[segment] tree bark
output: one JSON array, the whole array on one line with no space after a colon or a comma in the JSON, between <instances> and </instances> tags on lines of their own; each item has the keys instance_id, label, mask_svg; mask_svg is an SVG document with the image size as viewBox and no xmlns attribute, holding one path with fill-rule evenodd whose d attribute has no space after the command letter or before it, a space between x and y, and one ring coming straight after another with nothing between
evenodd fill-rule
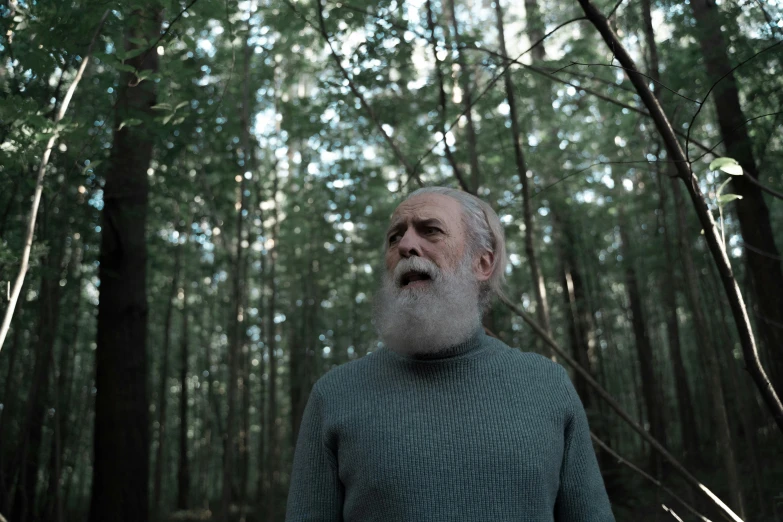
<instances>
[{"instance_id":1,"label":"tree bark","mask_svg":"<svg viewBox=\"0 0 783 522\"><path fill-rule=\"evenodd\" d=\"M181 245L175 246L173 273L165 312L162 348L162 359L158 395L158 426L157 433L158 443L155 460L153 494L153 517L157 519L161 518L162 481L164 465L168 398L168 383L170 371L170 350L172 323L174 303L179 285L179 276L181 268Z\"/></svg>"},{"instance_id":2,"label":"tree bark","mask_svg":"<svg viewBox=\"0 0 783 522\"><path fill-rule=\"evenodd\" d=\"M242 281L243 249L242 243L244 236L243 213L247 206L245 194L246 182L245 172L249 172L253 151L250 144L250 112L251 108L250 89L250 64L252 56L248 42L246 40L243 51L243 93L241 105L241 140L242 150L240 168L238 172L239 180L236 199L236 244L233 268L233 305L231 333L231 339L228 352L228 364L229 368L227 397L228 411L224 443L223 476L221 520L227 522L229 518L230 504L235 500L233 478L236 465L234 454L236 433L236 422L237 418L236 403L240 353L244 337L242 300L243 302ZM248 39L250 33L248 21Z\"/></svg>"},{"instance_id":3,"label":"tree bark","mask_svg":"<svg viewBox=\"0 0 783 522\"><path fill-rule=\"evenodd\" d=\"M477 135L472 114L473 111L472 106L474 102L473 90L470 75L466 65L463 52L458 49L457 54L457 63L459 67L459 84L462 91L462 98L463 110L466 120L466 138L470 165L471 169L470 182L470 192L475 195L480 187L481 181L481 174L479 164L477 145ZM448 0L447 7L452 27L453 39L455 44L459 49L460 39L459 26L454 7L454 0Z\"/></svg>"},{"instance_id":4,"label":"tree bark","mask_svg":"<svg viewBox=\"0 0 783 522\"><path fill-rule=\"evenodd\" d=\"M757 303L756 315L762 340L770 357L774 382L778 395L783 394L783 290L783 272L781 268L780 253L776 245L768 208L761 189L745 176L733 176L732 183L734 192L743 197L734 203L744 243L750 247L745 249L745 261L752 280ZM737 82L731 69L732 64L721 29L720 14L714 0L692 0L691 5L696 21L698 36L708 75L713 82L718 82L712 93L716 109L719 127L727 155L737 160L745 172L754 179L759 179L759 174L753 152L752 142L747 132L746 119L741 107ZM751 248L760 249L777 258L755 252Z\"/></svg>"},{"instance_id":5,"label":"tree bark","mask_svg":"<svg viewBox=\"0 0 783 522\"><path fill-rule=\"evenodd\" d=\"M99 277L101 281L97 321L96 384L93 477L89 521L144 522L148 521L149 427L147 376L147 315L146 274L147 252L145 232L148 202L148 170L152 156L154 140L149 127L156 99L154 81L139 81L133 73L124 72L120 76L114 137L104 189ZM129 52L139 49L138 39L152 41L160 35L161 11L155 3L146 8L135 10L127 17L124 48ZM139 71L158 71L158 56L154 49L129 59L124 62ZM142 119L142 125L119 127L129 116Z\"/></svg>"},{"instance_id":6,"label":"tree bark","mask_svg":"<svg viewBox=\"0 0 783 522\"><path fill-rule=\"evenodd\" d=\"M35 510L37 506L36 496L39 462L47 402L47 393L49 376L60 313L60 274L63 257L65 237L61 233L60 237L52 238L54 246L44 259L39 294L39 312L37 334L34 350L36 359L27 400L27 408L19 437L19 443L15 456L17 462L16 471L11 475L18 477L12 508L8 510L12 520L22 522L34 519L36 515Z\"/></svg>"},{"instance_id":7,"label":"tree bark","mask_svg":"<svg viewBox=\"0 0 783 522\"><path fill-rule=\"evenodd\" d=\"M277 204L276 199L278 191L278 181L277 172L272 170L273 186L271 197L273 202L272 215L273 222L270 232L272 245L268 252L269 260L269 270L268 279L270 292L267 310L267 340L269 368L268 388L267 447L267 481L268 487L266 521L274 522L278 519L276 511L278 507L275 502L278 497L278 488L277 479L279 472L278 458L279 444L277 416L277 357L275 352L277 344L275 321L277 291L275 278L276 272L277 245L279 229Z\"/></svg>"},{"instance_id":8,"label":"tree bark","mask_svg":"<svg viewBox=\"0 0 783 522\"><path fill-rule=\"evenodd\" d=\"M636 347L639 359L641 382L647 419L651 435L665 447L667 443L662 403L663 395L655 371L655 362L652 347L650 342L636 270L633 264L630 249L630 245L623 207L619 209L620 219L619 226L621 242L620 250L622 254L624 265L626 287ZM662 462L657 452L650 451L650 466L655 472L655 476L660 476Z\"/></svg>"},{"instance_id":9,"label":"tree bark","mask_svg":"<svg viewBox=\"0 0 783 522\"><path fill-rule=\"evenodd\" d=\"M708 247L720 274L724 290L728 298L737 328L747 368L779 428L783 433L783 404L780 399L761 365L756 344L745 305L726 253L718 234L714 219L707 206L703 195L669 120L648 86L646 78L640 74L634 62L603 15L599 12L590 0L578 0L587 18L594 25L623 67L645 106L646 106L666 147L668 156L677 168L677 174L684 182L701 224ZM724 511L728 517L738 518L726 508Z\"/></svg>"},{"instance_id":10,"label":"tree bark","mask_svg":"<svg viewBox=\"0 0 783 522\"><path fill-rule=\"evenodd\" d=\"M189 506L188 500L190 492L190 475L187 438L188 424L188 386L187 377L189 350L189 316L187 304L187 284L186 280L183 285L183 298L182 321L180 345L180 378L181 390L179 404L180 427L179 432L179 449L178 480L177 510L186 510Z\"/></svg>"},{"instance_id":11,"label":"tree bark","mask_svg":"<svg viewBox=\"0 0 783 522\"><path fill-rule=\"evenodd\" d=\"M516 168L522 191L523 220L525 225L524 241L526 254L531 273L532 285L536 301L537 316L542 327L551 334L549 307L544 280L539 265L535 247L535 225L533 219L532 204L530 196L530 182L527 174L528 170L522 146L522 133L520 128L514 87L510 67L506 67L503 74L507 101L509 106L509 117L511 125ZM499 0L495 0L496 21L500 50L503 55L507 56L504 32L503 15Z\"/></svg>"}]
</instances>

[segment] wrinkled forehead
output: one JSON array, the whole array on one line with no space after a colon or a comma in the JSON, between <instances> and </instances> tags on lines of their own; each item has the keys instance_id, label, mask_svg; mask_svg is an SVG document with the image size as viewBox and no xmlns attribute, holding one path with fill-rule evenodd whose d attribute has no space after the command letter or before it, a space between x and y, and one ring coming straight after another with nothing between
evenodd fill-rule
<instances>
[{"instance_id":1,"label":"wrinkled forehead","mask_svg":"<svg viewBox=\"0 0 783 522\"><path fill-rule=\"evenodd\" d=\"M390 229L394 226L412 221L437 220L450 227L460 228L461 224L461 207L459 202L448 196L440 194L420 194L404 201L397 207L392 215L390 222Z\"/></svg>"}]
</instances>

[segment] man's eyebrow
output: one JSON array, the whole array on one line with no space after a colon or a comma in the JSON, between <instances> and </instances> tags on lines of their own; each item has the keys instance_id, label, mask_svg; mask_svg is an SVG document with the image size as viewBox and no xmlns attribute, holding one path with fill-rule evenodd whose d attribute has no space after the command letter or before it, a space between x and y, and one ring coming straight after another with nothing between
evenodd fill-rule
<instances>
[{"instance_id":1,"label":"man's eyebrow","mask_svg":"<svg viewBox=\"0 0 783 522\"><path fill-rule=\"evenodd\" d=\"M414 219L413 221L416 226L429 226L436 225L434 226L444 227L443 223L440 219L432 217L434 218ZM387 231L387 237L392 233L406 227L405 221L398 220L391 224L391 225Z\"/></svg>"}]
</instances>

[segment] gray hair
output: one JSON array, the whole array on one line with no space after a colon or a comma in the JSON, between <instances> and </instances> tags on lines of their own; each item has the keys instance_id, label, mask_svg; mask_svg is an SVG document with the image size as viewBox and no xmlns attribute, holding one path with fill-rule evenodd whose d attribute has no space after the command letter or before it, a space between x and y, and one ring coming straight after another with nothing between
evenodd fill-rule
<instances>
[{"instance_id":1,"label":"gray hair","mask_svg":"<svg viewBox=\"0 0 783 522\"><path fill-rule=\"evenodd\" d=\"M507 263L504 229L496 213L489 204L470 193L448 187L436 186L431 186L418 189L409 195L406 199L422 194L438 194L450 197L460 203L463 213L463 223L466 231L468 243L468 254L473 255L487 251L493 253L494 257L492 274L489 279L481 284L480 293L480 305L482 310L487 308L495 296L502 296L505 282L505 271Z\"/></svg>"}]
</instances>

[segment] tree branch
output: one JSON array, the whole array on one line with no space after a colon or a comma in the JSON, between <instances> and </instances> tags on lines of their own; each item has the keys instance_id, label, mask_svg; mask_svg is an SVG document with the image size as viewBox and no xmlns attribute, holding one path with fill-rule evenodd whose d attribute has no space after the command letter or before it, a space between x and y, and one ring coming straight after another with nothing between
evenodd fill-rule
<instances>
[{"instance_id":1,"label":"tree branch","mask_svg":"<svg viewBox=\"0 0 783 522\"><path fill-rule=\"evenodd\" d=\"M415 179L421 186L423 184L417 173L417 169L418 163L412 166L396 144L383 128L374 112L364 97L358 89L349 74L342 65L339 53L334 48L326 28L323 13L323 0L317 0L317 8L319 23L319 27L316 28L324 39L330 50L330 54L344 77L348 83L350 89L357 98L369 117L376 126L386 142L392 150L396 158L403 166L410 177ZM295 13L299 14L297 9L288 0L284 0ZM302 17L308 24L312 25L308 19Z\"/></svg>"},{"instance_id":2,"label":"tree branch","mask_svg":"<svg viewBox=\"0 0 783 522\"><path fill-rule=\"evenodd\" d=\"M625 412L621 405L593 378L591 374L558 345L530 315L520 309L506 297L501 295L500 299L506 306L527 323L540 338L560 357L582 377L613 410L657 452L667 461L693 486L707 495L710 499L714 503L727 513L732 514L734 522L742 522L721 500L696 478L672 455L654 438Z\"/></svg>"},{"instance_id":3,"label":"tree branch","mask_svg":"<svg viewBox=\"0 0 783 522\"><path fill-rule=\"evenodd\" d=\"M689 155L689 149L690 131L704 104L711 93L720 82L736 70L749 62L761 54L783 43L783 40L781 40L753 54L753 55L739 63L728 71L714 82L709 89L702 100L699 104L699 107L689 123L685 146L685 155L686 159L690 160Z\"/></svg>"},{"instance_id":4,"label":"tree branch","mask_svg":"<svg viewBox=\"0 0 783 522\"><path fill-rule=\"evenodd\" d=\"M645 81L644 76L639 73L634 62L608 24L606 19L589 0L578 0L587 17L600 33L609 48L614 51L651 115L663 140L670 158L674 160L678 175L684 181L703 229L705 238L721 278L736 323L746 365L779 428L783 433L783 405L761 365L755 340L745 304L734 276L728 257L718 234L714 219L707 206L696 178L691 170L689 162L666 115ZM727 506L724 511L732 516L734 520L740 520Z\"/></svg>"},{"instance_id":5,"label":"tree branch","mask_svg":"<svg viewBox=\"0 0 783 522\"><path fill-rule=\"evenodd\" d=\"M628 467L667 493L702 522L710 522L710 520L699 513L689 504L679 496L656 479L632 463L625 459L613 450L593 433L591 431L590 435L593 441L613 457L620 463Z\"/></svg>"},{"instance_id":6,"label":"tree branch","mask_svg":"<svg viewBox=\"0 0 783 522\"><path fill-rule=\"evenodd\" d=\"M440 120L440 124L443 134L443 140L446 156L461 187L465 192L472 193L467 183L461 170L458 165L446 138L446 118L447 98L444 83L444 76L441 67L441 61L438 57L438 53L435 32L436 27L432 10L431 0L426 0L427 23L431 33L432 54L435 61L435 70L438 81L439 89Z\"/></svg>"},{"instance_id":7,"label":"tree branch","mask_svg":"<svg viewBox=\"0 0 783 522\"><path fill-rule=\"evenodd\" d=\"M22 256L19 270L3 320L0 330L0 351L3 345L10 327L11 320L22 288L29 263L38 209L42 193L44 177L50 156L58 137L57 124L62 120L89 61L94 45L110 11L106 10L101 18L78 70L54 118L54 134L49 138L38 168L35 191L29 216Z\"/></svg>"}]
</instances>

